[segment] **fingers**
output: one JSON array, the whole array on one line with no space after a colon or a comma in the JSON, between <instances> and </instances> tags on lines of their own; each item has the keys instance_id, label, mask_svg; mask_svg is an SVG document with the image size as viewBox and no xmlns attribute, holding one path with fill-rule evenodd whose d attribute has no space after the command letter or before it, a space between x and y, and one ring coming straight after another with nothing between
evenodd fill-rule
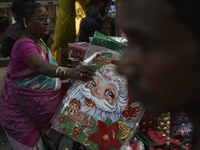
<instances>
[{"instance_id":1,"label":"fingers","mask_svg":"<svg viewBox=\"0 0 200 150\"><path fill-rule=\"evenodd\" d=\"M81 72L86 74L93 75L95 74L94 71L87 68L88 69L81 69Z\"/></svg>"},{"instance_id":2,"label":"fingers","mask_svg":"<svg viewBox=\"0 0 200 150\"><path fill-rule=\"evenodd\" d=\"M83 73L92 75L96 74L94 72L96 71L92 68L91 67L82 65L79 70L82 74Z\"/></svg>"},{"instance_id":3,"label":"fingers","mask_svg":"<svg viewBox=\"0 0 200 150\"><path fill-rule=\"evenodd\" d=\"M76 67L74 71L74 79L85 81L91 80L94 78L92 77L95 73L94 74L95 70L94 69L88 66L80 65Z\"/></svg>"},{"instance_id":4,"label":"fingers","mask_svg":"<svg viewBox=\"0 0 200 150\"><path fill-rule=\"evenodd\" d=\"M82 73L81 80L88 81L88 80L92 80L94 78L92 76L84 73Z\"/></svg>"},{"instance_id":5,"label":"fingers","mask_svg":"<svg viewBox=\"0 0 200 150\"><path fill-rule=\"evenodd\" d=\"M78 73L80 74L76 73L75 78L75 79L83 81L88 81L93 79L94 78L90 75L83 73Z\"/></svg>"}]
</instances>

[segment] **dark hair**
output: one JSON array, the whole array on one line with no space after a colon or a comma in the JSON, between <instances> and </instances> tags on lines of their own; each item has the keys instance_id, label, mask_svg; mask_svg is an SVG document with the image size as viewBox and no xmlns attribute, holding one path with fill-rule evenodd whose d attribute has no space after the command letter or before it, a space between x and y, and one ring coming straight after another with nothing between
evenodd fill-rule
<instances>
[{"instance_id":1,"label":"dark hair","mask_svg":"<svg viewBox=\"0 0 200 150\"><path fill-rule=\"evenodd\" d=\"M26 4L26 2L22 0L17 0L13 2L11 6L11 10L13 14L17 14L17 17L20 13L21 7Z\"/></svg>"},{"instance_id":2,"label":"dark hair","mask_svg":"<svg viewBox=\"0 0 200 150\"><path fill-rule=\"evenodd\" d=\"M112 0L93 0L87 5L92 5L97 6L101 3L107 4Z\"/></svg>"},{"instance_id":3,"label":"dark hair","mask_svg":"<svg viewBox=\"0 0 200 150\"><path fill-rule=\"evenodd\" d=\"M192 31L198 40L199 44L200 42L200 0L167 0L168 2L172 4L175 9L177 13L177 18L188 26Z\"/></svg>"},{"instance_id":4,"label":"dark hair","mask_svg":"<svg viewBox=\"0 0 200 150\"><path fill-rule=\"evenodd\" d=\"M36 9L40 7L45 7L48 11L47 7L46 7L43 5L39 3L27 3L21 7L20 16L20 21L23 26L24 26L23 18L27 19L26 20L26 21L30 21L31 17L31 16L35 11Z\"/></svg>"}]
</instances>

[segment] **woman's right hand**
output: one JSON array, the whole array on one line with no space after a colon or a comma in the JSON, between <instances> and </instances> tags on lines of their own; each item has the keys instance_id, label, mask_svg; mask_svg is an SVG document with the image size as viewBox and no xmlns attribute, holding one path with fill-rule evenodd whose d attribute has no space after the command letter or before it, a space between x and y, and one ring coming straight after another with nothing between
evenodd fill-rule
<instances>
[{"instance_id":1,"label":"woman's right hand","mask_svg":"<svg viewBox=\"0 0 200 150\"><path fill-rule=\"evenodd\" d=\"M86 81L94 79L93 78L93 76L95 73L94 74L95 70L94 69L88 66L83 65L79 65L74 68L69 68L66 73L66 77L69 78L73 79L78 80Z\"/></svg>"}]
</instances>

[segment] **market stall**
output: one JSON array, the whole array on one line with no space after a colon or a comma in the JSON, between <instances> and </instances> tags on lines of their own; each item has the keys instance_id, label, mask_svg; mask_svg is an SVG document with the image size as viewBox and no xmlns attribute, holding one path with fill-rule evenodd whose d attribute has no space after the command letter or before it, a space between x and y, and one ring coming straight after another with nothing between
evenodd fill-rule
<instances>
[{"instance_id":1,"label":"market stall","mask_svg":"<svg viewBox=\"0 0 200 150\"><path fill-rule=\"evenodd\" d=\"M193 127L188 116L184 112L180 112L174 113L167 112L157 115L142 112L142 106L138 105L134 105L128 102L127 105L128 109L121 112L122 116L121 120L118 118L120 121L128 123L127 128L125 128L126 124L120 125L120 127L123 126L123 136L115 135L116 138L121 139L120 141L122 148L130 148L135 149L139 147L139 145L144 148L153 150L156 149L164 149L177 150L185 148L186 150L190 150L191 146ZM89 147L93 149L98 148L99 143L103 142L105 144L107 140L106 137L101 140L96 139L92 139L92 136L96 136L100 134L95 130L90 129L94 126L88 126L88 128L85 127L87 122L83 122L80 117L81 115L78 110L82 108L83 103L80 99L80 102L69 96L70 89L64 98L63 108L58 116L56 125L54 127L60 130L59 131ZM104 43L105 37L91 39L91 43L79 43L75 42L75 37L77 33L75 32L74 17L77 12L73 10L69 12L73 12L73 15L71 19L73 19L73 31L71 27L70 33L70 39L62 37L63 42L61 42L59 56L57 52L56 56L62 65L66 66L70 61L70 65L76 65L83 62L84 64L91 65L91 63L85 62L87 58L88 52L92 50L95 54L96 48L90 45L97 45L101 47L105 47L110 49L115 50L112 45L112 42L108 42L113 40L121 43L126 44L127 40L123 37L124 35L122 31L116 25L116 36L107 38L107 42ZM101 56L101 52L99 55L95 55L95 59L93 58L93 63L98 60L98 62L101 61L106 62L108 59ZM135 118L137 117L140 116L138 122L134 122L134 128L131 128L128 119L130 117ZM116 17L120 10L119 11L120 0L115 0L116 10ZM71 105L73 101L77 106L77 110L71 110ZM108 120L104 119L103 122L109 127L114 122L111 118L111 124L107 124ZM116 147L117 144L109 143L111 146L106 148L110 149L114 149L112 146ZM76 83L76 85L72 91L77 89L75 87L81 86L81 83ZM101 128L98 123L94 121L95 127ZM68 8L69 4L74 7L74 2L68 2ZM90 114L84 114L86 118L93 115ZM91 134L87 134L85 130L91 130ZM135 99L130 96L129 96L130 99ZM87 123L91 125L91 121ZM70 20L70 16L68 16L69 21ZM100 133L104 131L99 130ZM121 141L125 138L124 142ZM79 16L85 16L79 14ZM123 50L122 46L120 50ZM71 93L72 96L75 93ZM96 69L101 69L97 67ZM127 136L132 134L132 136ZM55 49L52 50L55 52ZM58 28L62 28L61 26Z\"/></svg>"}]
</instances>

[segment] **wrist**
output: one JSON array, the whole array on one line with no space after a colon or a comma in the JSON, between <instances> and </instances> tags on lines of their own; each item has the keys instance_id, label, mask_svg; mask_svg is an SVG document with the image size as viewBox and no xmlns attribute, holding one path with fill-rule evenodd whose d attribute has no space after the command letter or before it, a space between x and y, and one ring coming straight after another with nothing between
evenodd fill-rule
<instances>
[{"instance_id":1,"label":"wrist","mask_svg":"<svg viewBox=\"0 0 200 150\"><path fill-rule=\"evenodd\" d=\"M58 67L56 70L56 76L60 78L64 78L62 79L67 78L66 74L67 74L68 67Z\"/></svg>"},{"instance_id":2,"label":"wrist","mask_svg":"<svg viewBox=\"0 0 200 150\"><path fill-rule=\"evenodd\" d=\"M72 76L73 72L73 68L68 68L68 70L67 70L65 75L67 79L68 78L74 78Z\"/></svg>"}]
</instances>

